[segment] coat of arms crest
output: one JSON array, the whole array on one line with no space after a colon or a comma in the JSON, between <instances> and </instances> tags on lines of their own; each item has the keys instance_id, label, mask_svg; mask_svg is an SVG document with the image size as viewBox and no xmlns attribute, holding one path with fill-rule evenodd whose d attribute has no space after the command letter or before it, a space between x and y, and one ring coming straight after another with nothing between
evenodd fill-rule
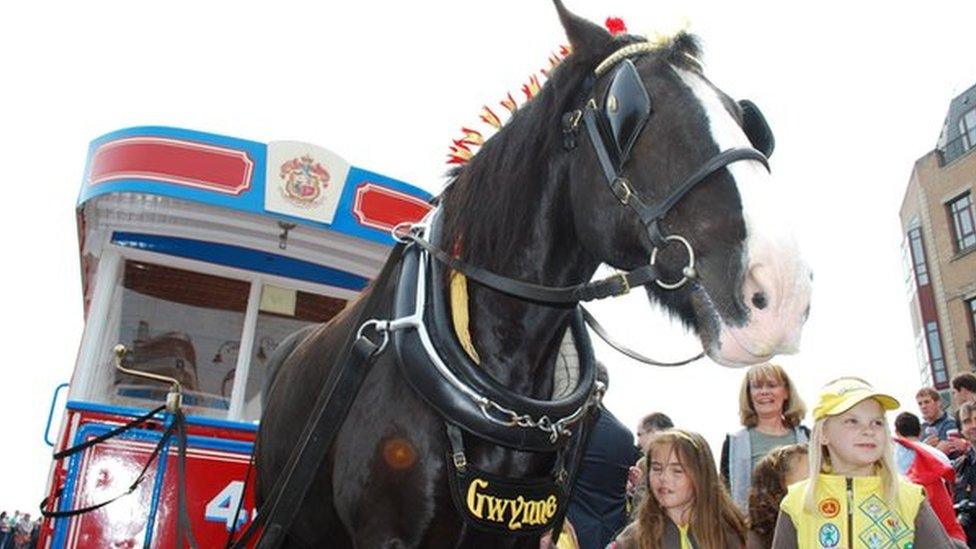
<instances>
[{"instance_id":1,"label":"coat of arms crest","mask_svg":"<svg viewBox=\"0 0 976 549\"><path fill-rule=\"evenodd\" d=\"M280 169L281 189L283 196L296 206L308 208L316 206L320 203L330 179L330 175L323 165L317 162L308 154L292 159L282 164Z\"/></svg>"}]
</instances>

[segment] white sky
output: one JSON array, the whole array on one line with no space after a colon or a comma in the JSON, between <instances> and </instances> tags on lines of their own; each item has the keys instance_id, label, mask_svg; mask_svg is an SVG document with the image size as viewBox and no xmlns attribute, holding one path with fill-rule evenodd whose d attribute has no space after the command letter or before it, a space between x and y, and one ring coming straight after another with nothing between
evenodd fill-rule
<instances>
[{"instance_id":1,"label":"white sky","mask_svg":"<svg viewBox=\"0 0 976 549\"><path fill-rule=\"evenodd\" d=\"M137 2L7 3L0 10L0 148L7 198L0 202L3 243L3 375L0 379L0 509L36 511L49 469L50 451L41 440L53 387L70 379L83 326L74 209L89 139L122 127L152 124L175 126L262 141L296 139L330 147L353 163L437 192L447 146L460 126L475 124L481 104L495 104L508 90L514 93L564 40L553 7L544 0L481 3L443 2ZM976 2L912 2L912 9L881 2L673 2L666 4L620 0L574 1L568 7L598 22L610 14L624 17L632 31L668 26L686 16L705 44L706 75L733 97L753 99L763 109L778 138L772 167L816 275L813 307L800 354L782 359L810 404L821 383L844 374L859 374L902 399L913 412L918 375L901 265L898 209L914 161L934 147L950 98L976 81L973 35ZM631 429L644 412L662 409L682 426L703 432L717 453L723 433L737 428L736 399L742 373L704 362L672 371L639 366L600 347L597 354L611 369L608 405ZM662 358L678 358L697 351L696 340L649 309L641 293L594 309L619 338Z\"/></svg>"}]
</instances>

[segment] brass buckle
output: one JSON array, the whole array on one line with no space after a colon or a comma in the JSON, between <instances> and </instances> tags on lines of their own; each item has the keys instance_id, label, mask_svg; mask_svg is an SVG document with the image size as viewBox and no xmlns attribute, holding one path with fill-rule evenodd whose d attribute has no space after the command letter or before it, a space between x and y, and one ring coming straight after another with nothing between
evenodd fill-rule
<instances>
[{"instance_id":1,"label":"brass buckle","mask_svg":"<svg viewBox=\"0 0 976 549\"><path fill-rule=\"evenodd\" d=\"M625 273L623 272L618 272L613 276L609 278L615 278L613 277L619 278L624 289L622 293L616 295L623 295L629 293L631 287Z\"/></svg>"}]
</instances>

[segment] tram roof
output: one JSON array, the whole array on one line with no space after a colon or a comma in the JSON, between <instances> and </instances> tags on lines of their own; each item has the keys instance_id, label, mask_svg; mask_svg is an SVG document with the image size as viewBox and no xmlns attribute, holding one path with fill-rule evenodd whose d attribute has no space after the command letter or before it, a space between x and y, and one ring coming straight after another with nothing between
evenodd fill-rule
<instances>
[{"instance_id":1,"label":"tram roof","mask_svg":"<svg viewBox=\"0 0 976 549\"><path fill-rule=\"evenodd\" d=\"M393 178L352 165L332 151L312 144L290 141L265 143L173 127L143 126L118 130L94 139L90 145L78 203L79 211L92 199L116 193L157 196L265 217L314 229L322 229L354 239L362 239L383 245L392 245L391 228L401 221L419 219L426 213L431 195L424 190Z\"/></svg>"}]
</instances>

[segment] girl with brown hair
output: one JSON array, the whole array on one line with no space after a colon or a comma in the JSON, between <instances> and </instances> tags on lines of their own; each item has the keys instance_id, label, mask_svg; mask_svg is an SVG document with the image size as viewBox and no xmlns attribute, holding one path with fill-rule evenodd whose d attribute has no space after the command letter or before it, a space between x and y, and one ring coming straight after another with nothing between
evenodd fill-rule
<instances>
[{"instance_id":1,"label":"girl with brown hair","mask_svg":"<svg viewBox=\"0 0 976 549\"><path fill-rule=\"evenodd\" d=\"M804 479L808 477L808 446L804 444L793 444L774 449L757 463L752 475L752 484L749 495L749 529L746 540L746 549L767 549L771 547L781 501L787 493L788 485Z\"/></svg>"},{"instance_id":2,"label":"girl with brown hair","mask_svg":"<svg viewBox=\"0 0 976 549\"><path fill-rule=\"evenodd\" d=\"M745 539L745 521L732 502L718 476L712 452L703 437L696 433L675 429L655 433L650 442L646 457L648 465L647 485L649 497L645 497L638 510L637 520L629 525L610 546L615 549L711 549L743 548Z\"/></svg>"}]
</instances>

